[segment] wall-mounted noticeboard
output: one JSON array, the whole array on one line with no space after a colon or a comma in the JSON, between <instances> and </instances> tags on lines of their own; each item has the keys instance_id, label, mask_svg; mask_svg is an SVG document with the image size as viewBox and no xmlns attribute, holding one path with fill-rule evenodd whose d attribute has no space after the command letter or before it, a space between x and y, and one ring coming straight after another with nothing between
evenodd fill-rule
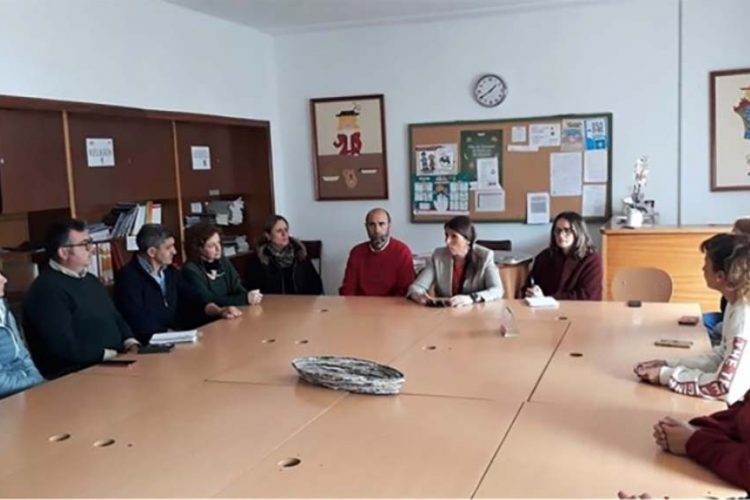
<instances>
[{"instance_id":1,"label":"wall-mounted noticeboard","mask_svg":"<svg viewBox=\"0 0 750 500\"><path fill-rule=\"evenodd\" d=\"M611 215L612 149L612 113L593 113L482 121L409 124L411 208L413 222L431 222L444 221L458 215L468 215L475 221L512 222L527 222L527 216L539 215L537 202L547 201L550 218L563 211L574 210L590 221L607 221Z\"/></svg>"}]
</instances>

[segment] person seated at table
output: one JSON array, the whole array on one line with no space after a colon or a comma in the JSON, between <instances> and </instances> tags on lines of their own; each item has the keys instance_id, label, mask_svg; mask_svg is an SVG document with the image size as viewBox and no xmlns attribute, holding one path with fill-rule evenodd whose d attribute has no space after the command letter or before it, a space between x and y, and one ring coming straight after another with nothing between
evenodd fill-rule
<instances>
[{"instance_id":1,"label":"person seated at table","mask_svg":"<svg viewBox=\"0 0 750 500\"><path fill-rule=\"evenodd\" d=\"M0 398L25 390L44 381L41 375L34 364L28 351L21 337L17 324L5 298L5 285L8 279L0 273Z\"/></svg>"},{"instance_id":2,"label":"person seated at table","mask_svg":"<svg viewBox=\"0 0 750 500\"><path fill-rule=\"evenodd\" d=\"M384 208L374 208L367 213L365 223L369 241L358 244L350 252L342 285L339 290L340 295L377 296L405 296L415 277L414 265L411 250L406 244L392 237L390 233L391 225L391 216Z\"/></svg>"},{"instance_id":3,"label":"person seated at table","mask_svg":"<svg viewBox=\"0 0 750 500\"><path fill-rule=\"evenodd\" d=\"M667 416L654 425L653 432L657 445L665 451L678 455L684 455L710 470L721 478L735 486L744 489L750 496L750 391L726 409L708 416L695 418L687 422Z\"/></svg>"},{"instance_id":4,"label":"person seated at table","mask_svg":"<svg viewBox=\"0 0 750 500\"><path fill-rule=\"evenodd\" d=\"M105 288L97 277L87 272L94 250L93 242L83 221L73 219L51 225L45 239L46 251L50 259L49 266L32 284L23 302L23 324L30 352L37 367L44 378L53 379L114 357L121 351L137 352L139 344L127 323L116 309Z\"/></svg>"},{"instance_id":5,"label":"person seated at table","mask_svg":"<svg viewBox=\"0 0 750 500\"><path fill-rule=\"evenodd\" d=\"M710 288L720 291L728 300L721 343L708 352L694 357L668 361L659 359L638 363L633 371L642 381L667 386L673 391L683 394L725 401L729 404L736 403L750 388L750 349L748 345L750 338L750 295L750 238L744 235L718 234L701 243L701 250L705 253L704 278Z\"/></svg>"},{"instance_id":6,"label":"person seated at table","mask_svg":"<svg viewBox=\"0 0 750 500\"><path fill-rule=\"evenodd\" d=\"M424 268L409 289L408 297L422 305L447 305L451 307L458 307L483 302L500 300L503 295L503 287L497 266L494 262L494 255L492 251L475 243L476 239L476 231L470 219L465 216L457 216L448 221L444 226L446 246L436 249ZM442 301L436 301L430 292L434 289L434 297L447 299Z\"/></svg>"},{"instance_id":7,"label":"person seated at table","mask_svg":"<svg viewBox=\"0 0 750 500\"><path fill-rule=\"evenodd\" d=\"M575 212L562 212L556 216L551 230L549 246L535 257L532 269L527 279L525 295L528 297L548 295L560 300L601 300L603 268L600 255L595 250L592 239L581 216Z\"/></svg>"},{"instance_id":8,"label":"person seated at table","mask_svg":"<svg viewBox=\"0 0 750 500\"><path fill-rule=\"evenodd\" d=\"M726 298L722 296L720 302L720 310L716 312L703 313L703 322L708 332L712 345L718 345L721 340L722 323L727 303ZM745 216L736 220L731 231L734 234L741 234L750 235L750 217Z\"/></svg>"},{"instance_id":9,"label":"person seated at table","mask_svg":"<svg viewBox=\"0 0 750 500\"><path fill-rule=\"evenodd\" d=\"M147 344L153 334L173 329L194 328L201 325L188 319L193 315L187 311L197 309L202 309L206 318L233 318L241 316L241 311L233 306L221 307L212 302L204 303L194 288L188 285L180 273L172 264L176 253L175 238L167 228L159 224L143 224L136 237L138 251L128 264L118 272L115 281L114 297L116 306L130 326L136 337L143 344Z\"/></svg>"},{"instance_id":10,"label":"person seated at table","mask_svg":"<svg viewBox=\"0 0 750 500\"><path fill-rule=\"evenodd\" d=\"M184 279L195 291L203 304L215 304L221 308L232 306L257 305L262 302L262 294L249 292L242 285L239 274L228 258L222 255L221 233L218 227L206 221L202 221L187 228L185 232L185 249L187 261L182 270ZM205 310L199 309L192 312L192 317L186 318L187 322L206 323L212 319L205 315Z\"/></svg>"},{"instance_id":11,"label":"person seated at table","mask_svg":"<svg viewBox=\"0 0 750 500\"><path fill-rule=\"evenodd\" d=\"M262 293L275 294L302 295L319 295L324 293L320 276L312 263L302 242L290 236L288 222L282 215L272 215L267 220L264 227L264 234L260 240L255 254L249 260L245 278L245 282L248 288L259 289Z\"/></svg>"}]
</instances>

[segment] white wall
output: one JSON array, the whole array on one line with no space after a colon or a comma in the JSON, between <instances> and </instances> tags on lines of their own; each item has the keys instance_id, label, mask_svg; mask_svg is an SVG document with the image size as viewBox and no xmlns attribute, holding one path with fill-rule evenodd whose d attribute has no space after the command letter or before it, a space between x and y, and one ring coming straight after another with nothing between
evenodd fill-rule
<instances>
[{"instance_id":1,"label":"white wall","mask_svg":"<svg viewBox=\"0 0 750 500\"><path fill-rule=\"evenodd\" d=\"M310 33L277 37L276 49L279 78L279 127L285 155L283 167L287 179L284 212L289 216L293 235L324 240L324 280L327 293L336 293L350 246L365 238L362 222L366 210L380 204L392 211L395 235L407 241L415 252L425 252L442 243L441 224L411 224L406 125L410 123L533 116L564 113L614 112L614 208L620 210L619 200L630 190L632 164L639 155L649 154L653 170L647 191L648 198L655 198L664 223L675 223L677 218L677 179L678 35L678 0L626 0L596 6L572 6L540 11L524 11L488 17ZM314 202L308 98L364 94L379 93L385 94L390 199L379 202ZM479 236L490 239L511 238L516 249L535 252L545 244L549 226L527 226L520 224L480 224ZM495 72L503 76L511 87L509 97L501 107L487 111L473 102L470 92L471 81L484 72Z\"/></svg>"},{"instance_id":2,"label":"white wall","mask_svg":"<svg viewBox=\"0 0 750 500\"><path fill-rule=\"evenodd\" d=\"M1 0L0 5L0 94L80 101L177 111L182 111L272 120L272 136L276 160L280 158L277 136L274 126L276 115L276 91L275 58L272 38L251 28L221 20L164 2L151 0Z\"/></svg>"},{"instance_id":3,"label":"white wall","mask_svg":"<svg viewBox=\"0 0 750 500\"><path fill-rule=\"evenodd\" d=\"M750 194L746 191L724 192L710 192L710 153L709 138L710 134L708 98L709 94L709 72L719 70L750 68L750 35L747 24L750 19L750 2L746 0L685 0L683 6L683 41L681 161L682 169L681 187L682 221L689 224L708 223L730 223L739 216L750 214Z\"/></svg>"}]
</instances>

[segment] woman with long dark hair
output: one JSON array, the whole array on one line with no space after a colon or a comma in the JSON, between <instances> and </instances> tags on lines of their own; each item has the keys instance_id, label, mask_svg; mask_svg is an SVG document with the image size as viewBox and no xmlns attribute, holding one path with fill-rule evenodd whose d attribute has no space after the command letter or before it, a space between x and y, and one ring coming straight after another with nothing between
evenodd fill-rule
<instances>
[{"instance_id":1,"label":"woman with long dark hair","mask_svg":"<svg viewBox=\"0 0 750 500\"><path fill-rule=\"evenodd\" d=\"M526 284L526 296L540 296L545 295L564 300L602 300L602 280L603 272L601 258L595 249L590 235L581 216L577 213L571 211L558 214L552 226L549 247L538 254Z\"/></svg>"},{"instance_id":2,"label":"woman with long dark hair","mask_svg":"<svg viewBox=\"0 0 750 500\"><path fill-rule=\"evenodd\" d=\"M465 216L458 216L448 221L444 226L446 246L436 249L425 267L409 289L408 297L423 305L441 304L456 307L501 299L503 295L503 288L498 269L494 262L492 251L475 243L476 239L476 231L470 219ZM448 299L443 301L435 301L434 297ZM433 289L434 296L430 296Z\"/></svg>"}]
</instances>

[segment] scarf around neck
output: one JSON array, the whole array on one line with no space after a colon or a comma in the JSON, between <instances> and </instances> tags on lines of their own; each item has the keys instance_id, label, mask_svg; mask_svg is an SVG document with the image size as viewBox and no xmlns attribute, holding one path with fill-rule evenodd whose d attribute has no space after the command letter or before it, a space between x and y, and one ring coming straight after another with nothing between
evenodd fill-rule
<instances>
[{"instance_id":1,"label":"scarf around neck","mask_svg":"<svg viewBox=\"0 0 750 500\"><path fill-rule=\"evenodd\" d=\"M280 250L276 250L274 246L269 243L266 247L269 255L274 261L279 268L284 269L291 267L294 262L295 256L295 250L293 244L290 242L289 244Z\"/></svg>"}]
</instances>

